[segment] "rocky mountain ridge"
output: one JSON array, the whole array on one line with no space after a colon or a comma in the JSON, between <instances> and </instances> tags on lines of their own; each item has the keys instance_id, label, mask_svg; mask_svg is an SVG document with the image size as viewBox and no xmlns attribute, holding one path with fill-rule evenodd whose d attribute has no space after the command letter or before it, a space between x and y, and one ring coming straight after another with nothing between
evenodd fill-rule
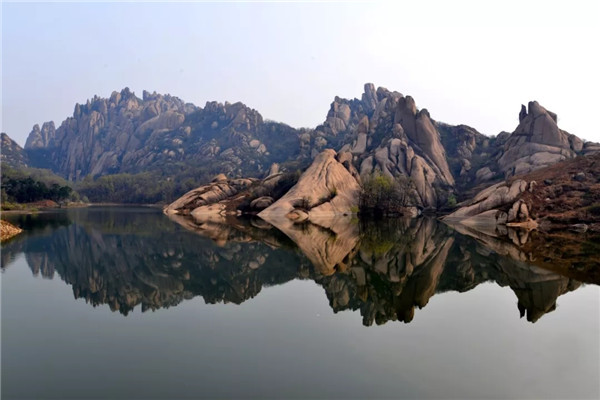
<instances>
[{"instance_id":1,"label":"rocky mountain ridge","mask_svg":"<svg viewBox=\"0 0 600 400\"><path fill-rule=\"evenodd\" d=\"M504 132L495 137L488 137L465 125L453 126L434 120L427 109L418 109L413 97L367 83L360 99L335 98L323 123L313 129L296 129L281 123L265 121L259 113L241 103L208 102L203 109L174 97L144 91L141 99L126 88L106 98L97 97L75 106L74 113L56 128L53 122L35 125L27 140L24 152L32 166L48 168L70 180L121 173L153 172L160 180L181 180L183 171L194 171L195 183L207 182L220 172L230 179L266 177L274 163L280 164L282 172L305 169L324 149L333 149L359 184L362 177L380 174L393 179L405 177L411 180L416 206L434 210L444 208L452 198L465 199L471 196L473 189L488 186L511 176L531 171L566 159L600 150L600 146L582 140L558 128L556 115L534 102L520 109L518 126L513 133Z\"/></svg>"}]
</instances>

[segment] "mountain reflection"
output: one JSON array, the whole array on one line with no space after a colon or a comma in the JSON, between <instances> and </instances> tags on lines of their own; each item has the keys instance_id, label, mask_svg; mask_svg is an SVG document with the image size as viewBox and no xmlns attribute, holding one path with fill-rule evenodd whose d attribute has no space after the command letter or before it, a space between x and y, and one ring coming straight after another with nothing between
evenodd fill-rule
<instances>
[{"instance_id":1,"label":"mountain reflection","mask_svg":"<svg viewBox=\"0 0 600 400\"><path fill-rule=\"evenodd\" d=\"M241 303L256 296L263 288L297 279L310 279L322 286L333 311L360 310L364 325L383 324L389 321L412 322L416 309L425 307L433 295L449 291L465 292L488 280L516 293L518 313L532 323L555 308L558 296L580 287L580 282L599 283L584 265L570 263L569 268L555 262L553 269L541 268L553 255L537 256L533 249L543 248L541 236L535 234L518 245L493 233L462 230L460 235L452 228L431 219L391 219L374 223L360 222L346 218L299 224L283 220L269 224L259 219L218 219L196 220L174 216L172 221L155 210L115 208L90 208L55 214L28 221L22 219L14 222L27 226L29 232L4 245L2 251L2 269L7 268L18 253L23 253L33 274L52 279L56 275L72 287L75 298L83 298L94 306L106 304L113 310L126 315L139 304L143 312L173 306L200 295L206 303ZM527 241L537 244L527 247Z\"/></svg>"}]
</instances>

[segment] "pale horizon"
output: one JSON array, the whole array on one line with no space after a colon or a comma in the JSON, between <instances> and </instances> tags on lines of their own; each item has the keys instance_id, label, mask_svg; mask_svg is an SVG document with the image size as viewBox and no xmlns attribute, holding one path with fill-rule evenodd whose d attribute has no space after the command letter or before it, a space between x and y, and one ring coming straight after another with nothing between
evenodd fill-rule
<instances>
[{"instance_id":1,"label":"pale horizon","mask_svg":"<svg viewBox=\"0 0 600 400\"><path fill-rule=\"evenodd\" d=\"M433 119L447 123L468 125L489 136L516 129L520 106L534 100L557 114L560 128L589 141L600 141L600 133L595 124L595 94L599 89L599 62L593 49L599 48L598 3L577 2L566 5L556 2L502 2L492 6L471 1L447 2L428 2L324 3L6 3L2 3L2 130L22 146L34 125L53 120L57 126L72 114L75 103L84 103L95 95L107 98L112 91L128 87L140 97L143 90L176 96L203 108L206 101L241 102L259 111L264 118L297 127L313 128L323 122L334 97L360 98L364 83L370 82L414 97L419 108L427 108Z\"/></svg>"}]
</instances>

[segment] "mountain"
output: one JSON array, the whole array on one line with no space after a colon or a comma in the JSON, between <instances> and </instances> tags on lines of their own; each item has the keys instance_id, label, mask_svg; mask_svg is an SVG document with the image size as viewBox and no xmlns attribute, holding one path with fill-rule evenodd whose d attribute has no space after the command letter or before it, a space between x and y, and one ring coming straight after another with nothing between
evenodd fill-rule
<instances>
[{"instance_id":1,"label":"mountain","mask_svg":"<svg viewBox=\"0 0 600 400\"><path fill-rule=\"evenodd\" d=\"M587 143L558 128L556 115L534 102L521 109L518 126L512 133L504 132L495 137L489 137L466 125L451 125L435 120L426 108L418 109L415 98L367 83L360 98L346 99L335 97L323 123L313 129L296 129L282 123L265 121L259 112L241 103L207 102L203 109L173 96L146 92L139 98L127 88L111 94L109 98L94 97L85 104L76 104L73 114L56 128L53 122L35 125L27 140L25 152L33 166L47 168L72 181L122 174L150 173L150 181L180 183L173 191L178 195L212 179L215 175L224 174L228 179L247 178L265 178L275 163L282 172L304 170L325 149L335 149L337 158L359 183L365 177L382 175L392 179L408 178L413 206L434 210L471 197L477 190L507 178L600 149L598 145ZM163 200L173 201L170 194Z\"/></svg>"},{"instance_id":2,"label":"mountain","mask_svg":"<svg viewBox=\"0 0 600 400\"><path fill-rule=\"evenodd\" d=\"M9 167L18 168L26 167L29 163L29 159L27 154L22 147L15 142L5 133L0 133L0 145L1 143L0 158L2 163L9 166Z\"/></svg>"},{"instance_id":3,"label":"mountain","mask_svg":"<svg viewBox=\"0 0 600 400\"><path fill-rule=\"evenodd\" d=\"M349 152L352 156L352 162L362 176L374 173L379 173L391 177L402 175L409 177L414 181L420 205L433 208L446 201L447 195L455 183L447 161L445 149L435 125L426 109L418 110L414 98L379 87L376 91L372 84L366 84L361 100L348 100L335 98L324 124L316 128L315 136L325 138L336 144L340 153Z\"/></svg>"},{"instance_id":4,"label":"mountain","mask_svg":"<svg viewBox=\"0 0 600 400\"><path fill-rule=\"evenodd\" d=\"M301 149L298 131L284 124L265 122L258 112L240 103L235 104L210 102L202 109L170 95L162 95L144 91L142 100L126 88L119 92L113 92L108 99L95 96L85 104L76 104L73 116L68 118L55 130L53 122L44 123L41 130L36 124L27 140L26 149L39 166L48 167L68 179L77 181L89 175L93 177L110 174L158 171L162 177L174 177L183 168L190 166L205 166L209 173L221 172L234 176L255 176L265 173L273 162L284 162L300 156Z\"/></svg>"}]
</instances>

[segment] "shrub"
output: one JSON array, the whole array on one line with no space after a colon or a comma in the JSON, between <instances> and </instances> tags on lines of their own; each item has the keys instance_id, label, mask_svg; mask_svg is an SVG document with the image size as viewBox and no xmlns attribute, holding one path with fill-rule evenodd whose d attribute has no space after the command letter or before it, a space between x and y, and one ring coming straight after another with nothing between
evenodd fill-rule
<instances>
[{"instance_id":1,"label":"shrub","mask_svg":"<svg viewBox=\"0 0 600 400\"><path fill-rule=\"evenodd\" d=\"M413 196L414 190L414 186L410 178L403 176L392 178L378 172L363 179L359 202L360 212L370 214L381 215L402 213L402 208L414 205L415 201Z\"/></svg>"},{"instance_id":2,"label":"shrub","mask_svg":"<svg viewBox=\"0 0 600 400\"><path fill-rule=\"evenodd\" d=\"M452 207L456 206L457 202L456 197L455 198L454 194L450 194L448 197L447 201L447 205L450 207Z\"/></svg>"}]
</instances>

